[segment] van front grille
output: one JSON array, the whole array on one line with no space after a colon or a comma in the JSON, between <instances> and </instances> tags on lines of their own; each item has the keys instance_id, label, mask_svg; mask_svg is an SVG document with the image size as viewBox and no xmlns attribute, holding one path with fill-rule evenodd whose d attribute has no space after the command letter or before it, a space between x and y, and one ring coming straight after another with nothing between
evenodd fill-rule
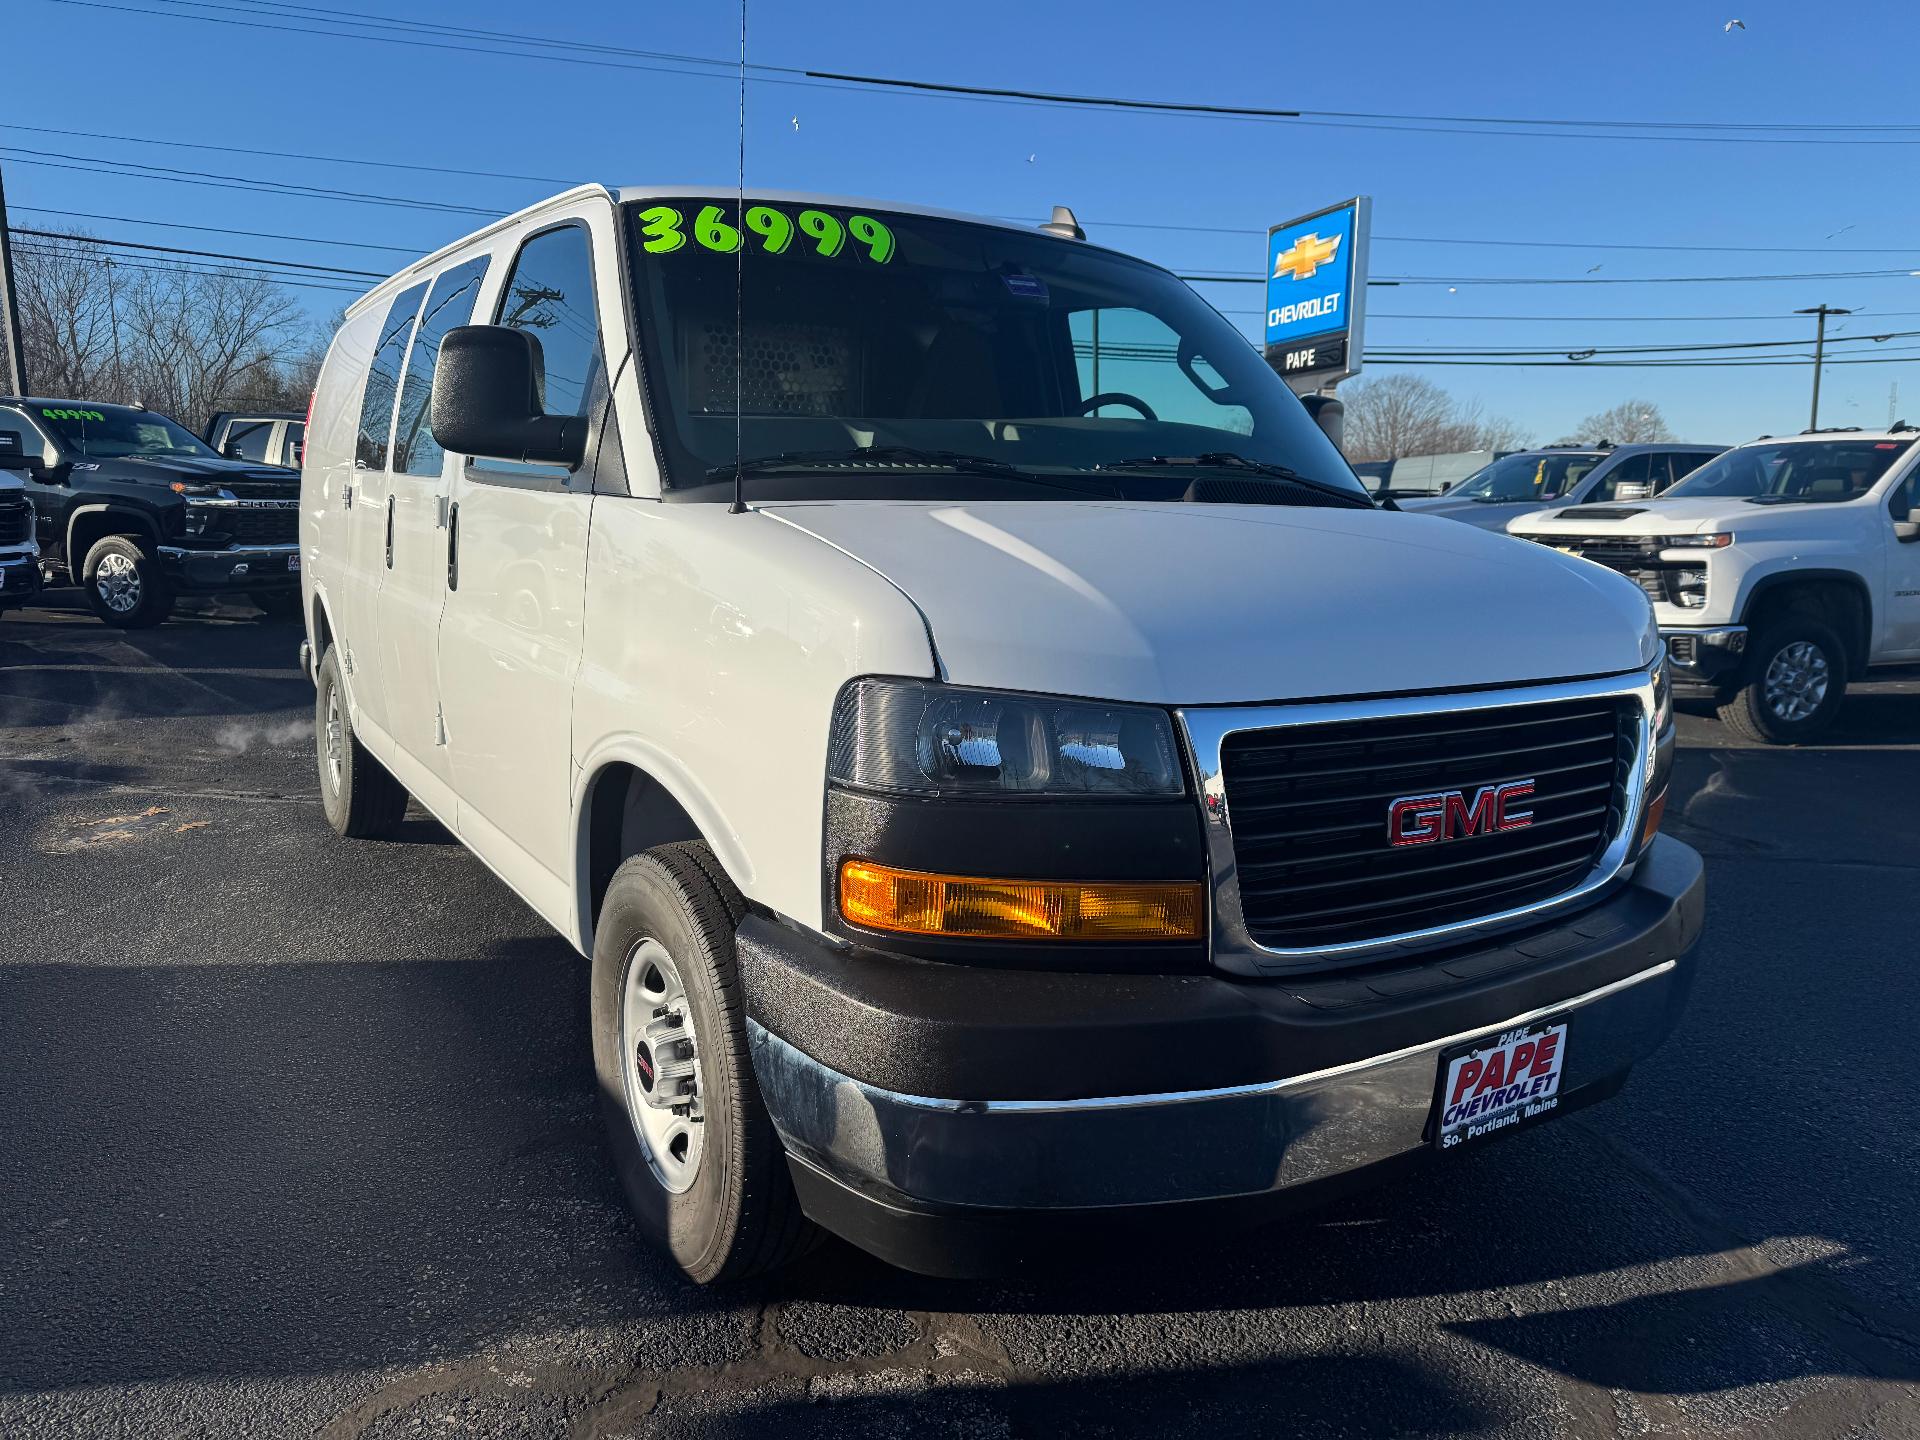
<instances>
[{"instance_id":1,"label":"van front grille","mask_svg":"<svg viewBox=\"0 0 1920 1440\"><path fill-rule=\"evenodd\" d=\"M1222 746L1222 769L1242 911L1250 938L1269 949L1307 949L1350 944L1463 923L1547 900L1586 881L1622 826L1639 731L1637 701L1607 697L1438 714L1416 714L1232 732ZM1469 804L1484 786L1531 780L1527 825L1438 843L1396 845L1389 839L1389 810L1397 799L1460 791Z\"/></svg>"}]
</instances>

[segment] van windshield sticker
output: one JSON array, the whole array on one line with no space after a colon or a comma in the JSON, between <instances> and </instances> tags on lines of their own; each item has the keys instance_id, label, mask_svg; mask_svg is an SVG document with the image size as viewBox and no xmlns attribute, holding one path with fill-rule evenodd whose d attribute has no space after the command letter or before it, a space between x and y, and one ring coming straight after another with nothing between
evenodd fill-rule
<instances>
[{"instance_id":1,"label":"van windshield sticker","mask_svg":"<svg viewBox=\"0 0 1920 1440\"><path fill-rule=\"evenodd\" d=\"M93 410L61 408L42 408L40 413L44 418L54 420L73 420L103 422L106 418L103 413Z\"/></svg>"},{"instance_id":2,"label":"van windshield sticker","mask_svg":"<svg viewBox=\"0 0 1920 1440\"><path fill-rule=\"evenodd\" d=\"M802 209L796 216L774 206L754 205L745 209L745 227L766 254L786 253L799 235L819 255L830 258L846 253L849 237L856 243L853 249L874 263L887 264L895 252L895 239L889 227L875 218L855 213L844 221L824 210ZM689 224L683 212L673 206L657 205L639 212L642 249L650 254L668 254L684 249L690 236L701 248L718 253L734 253L746 242L740 230L730 221L728 210L718 205L703 206Z\"/></svg>"}]
</instances>

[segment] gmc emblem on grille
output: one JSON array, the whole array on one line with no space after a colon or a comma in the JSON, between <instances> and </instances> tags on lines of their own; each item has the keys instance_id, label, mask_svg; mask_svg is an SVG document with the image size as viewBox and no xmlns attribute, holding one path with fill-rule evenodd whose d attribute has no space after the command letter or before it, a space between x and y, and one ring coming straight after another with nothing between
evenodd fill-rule
<instances>
[{"instance_id":1,"label":"gmc emblem on grille","mask_svg":"<svg viewBox=\"0 0 1920 1440\"><path fill-rule=\"evenodd\" d=\"M1388 835L1391 846L1421 845L1487 835L1531 826L1533 812L1512 807L1534 793L1534 779L1525 779L1481 786L1469 799L1466 791L1456 790L1397 798L1389 804Z\"/></svg>"}]
</instances>

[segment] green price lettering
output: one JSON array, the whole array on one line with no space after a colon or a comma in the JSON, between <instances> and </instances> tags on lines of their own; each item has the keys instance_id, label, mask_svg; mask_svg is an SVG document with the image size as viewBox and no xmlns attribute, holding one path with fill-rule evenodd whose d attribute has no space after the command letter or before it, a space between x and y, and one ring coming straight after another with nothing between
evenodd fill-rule
<instances>
[{"instance_id":1,"label":"green price lettering","mask_svg":"<svg viewBox=\"0 0 1920 1440\"><path fill-rule=\"evenodd\" d=\"M797 231L813 241L818 254L830 258L840 255L850 234L873 263L886 264L893 258L897 244L891 228L871 216L853 215L845 223L821 209L803 209L796 219L775 206L755 205L746 209L743 220L745 230L757 237L766 254L787 253ZM671 206L658 205L639 212L642 249L651 254L669 254L685 247L690 235L684 214ZM729 220L727 211L718 205L706 205L695 215L690 237L706 250L727 255L739 251L745 243L745 235Z\"/></svg>"},{"instance_id":2,"label":"green price lettering","mask_svg":"<svg viewBox=\"0 0 1920 1440\"><path fill-rule=\"evenodd\" d=\"M731 253L740 248L743 241L740 232L724 219L724 213L718 206L710 205L703 208L697 216L694 229L696 239L704 248L721 253Z\"/></svg>"},{"instance_id":3,"label":"green price lettering","mask_svg":"<svg viewBox=\"0 0 1920 1440\"><path fill-rule=\"evenodd\" d=\"M663 254L678 250L686 244L686 237L683 231L684 218L678 210L663 205L652 207L640 213L643 249L648 253Z\"/></svg>"},{"instance_id":4,"label":"green price lettering","mask_svg":"<svg viewBox=\"0 0 1920 1440\"><path fill-rule=\"evenodd\" d=\"M769 253L782 254L790 245L794 231L794 221L783 212L767 206L752 206L745 213L745 225L748 230L761 237L763 248Z\"/></svg>"},{"instance_id":5,"label":"green price lettering","mask_svg":"<svg viewBox=\"0 0 1920 1440\"><path fill-rule=\"evenodd\" d=\"M895 248L894 236L886 225L868 216L856 214L847 221L847 229L854 239L867 247L871 259L876 263L885 264L891 259Z\"/></svg>"},{"instance_id":6,"label":"green price lettering","mask_svg":"<svg viewBox=\"0 0 1920 1440\"><path fill-rule=\"evenodd\" d=\"M825 257L837 256L844 244L845 230L837 219L822 211L808 209L801 212L798 218L798 224L801 231L815 240L818 252Z\"/></svg>"},{"instance_id":7,"label":"green price lettering","mask_svg":"<svg viewBox=\"0 0 1920 1440\"><path fill-rule=\"evenodd\" d=\"M100 412L91 410L64 408L43 408L41 413L44 418L58 420L72 420L102 422L107 418Z\"/></svg>"}]
</instances>

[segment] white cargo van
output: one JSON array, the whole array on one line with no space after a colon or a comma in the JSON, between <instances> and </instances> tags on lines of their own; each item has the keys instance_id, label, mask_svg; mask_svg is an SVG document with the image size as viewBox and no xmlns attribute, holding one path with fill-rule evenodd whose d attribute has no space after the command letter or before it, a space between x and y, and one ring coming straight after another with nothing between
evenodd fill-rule
<instances>
[{"instance_id":1,"label":"white cargo van","mask_svg":"<svg viewBox=\"0 0 1920 1440\"><path fill-rule=\"evenodd\" d=\"M1702 921L1700 860L1657 832L1674 737L1659 637L1639 588L1590 564L1445 521L1382 511L1256 351L1172 274L1077 238L911 207L791 195L581 187L410 266L350 309L319 377L303 471L301 538L323 804L343 836L380 836L413 796L591 960L592 1039L619 1176L646 1228L699 1281L749 1274L802 1249L819 1224L906 1267L965 1274L1116 1229L1255 1219L1422 1154L1439 1158L1610 1094L1675 1021Z\"/></svg>"}]
</instances>

